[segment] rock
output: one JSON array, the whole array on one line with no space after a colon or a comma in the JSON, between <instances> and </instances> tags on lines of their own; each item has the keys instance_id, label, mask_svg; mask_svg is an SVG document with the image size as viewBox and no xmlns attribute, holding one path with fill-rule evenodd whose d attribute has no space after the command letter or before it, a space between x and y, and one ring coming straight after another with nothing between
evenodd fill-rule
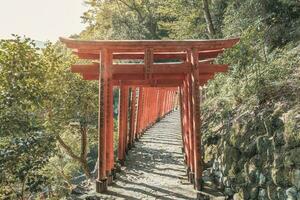
<instances>
[{"instance_id":1,"label":"rock","mask_svg":"<svg viewBox=\"0 0 300 200\"><path fill-rule=\"evenodd\" d=\"M227 196L232 196L234 193L232 189L227 187L224 189L224 194Z\"/></svg>"},{"instance_id":2,"label":"rock","mask_svg":"<svg viewBox=\"0 0 300 200\"><path fill-rule=\"evenodd\" d=\"M225 177L222 178L222 183L223 183L225 187L230 187L231 186L229 178Z\"/></svg>"},{"instance_id":3,"label":"rock","mask_svg":"<svg viewBox=\"0 0 300 200\"><path fill-rule=\"evenodd\" d=\"M233 200L243 200L242 197L241 198L239 193L235 193L233 196Z\"/></svg>"},{"instance_id":4,"label":"rock","mask_svg":"<svg viewBox=\"0 0 300 200\"><path fill-rule=\"evenodd\" d=\"M292 183L299 191L300 189L300 169L297 169L293 171L292 174Z\"/></svg>"},{"instance_id":5,"label":"rock","mask_svg":"<svg viewBox=\"0 0 300 200\"><path fill-rule=\"evenodd\" d=\"M263 167L263 162L264 160L260 155L256 155L250 159L250 162L254 165L256 166L254 167L261 168Z\"/></svg>"},{"instance_id":6,"label":"rock","mask_svg":"<svg viewBox=\"0 0 300 200\"><path fill-rule=\"evenodd\" d=\"M249 194L250 195L248 191L244 188L240 188L238 193L236 194L234 194L233 199L236 200L246 200L250 198Z\"/></svg>"},{"instance_id":7,"label":"rock","mask_svg":"<svg viewBox=\"0 0 300 200\"><path fill-rule=\"evenodd\" d=\"M213 167L213 169L218 171L219 169L220 164L218 163L220 162L216 161L213 163L212 169Z\"/></svg>"},{"instance_id":8,"label":"rock","mask_svg":"<svg viewBox=\"0 0 300 200\"><path fill-rule=\"evenodd\" d=\"M261 173L259 175L259 185L262 186L264 185L266 181L266 177Z\"/></svg>"},{"instance_id":9,"label":"rock","mask_svg":"<svg viewBox=\"0 0 300 200\"><path fill-rule=\"evenodd\" d=\"M256 142L254 139L252 142L245 147L245 152L244 152L246 157L250 158L256 155L257 153L257 147Z\"/></svg>"},{"instance_id":10,"label":"rock","mask_svg":"<svg viewBox=\"0 0 300 200\"><path fill-rule=\"evenodd\" d=\"M258 191L258 187L252 186L252 188L250 188L249 192L250 190L250 199L254 199L252 200L257 199L259 190Z\"/></svg>"},{"instance_id":11,"label":"rock","mask_svg":"<svg viewBox=\"0 0 300 200\"><path fill-rule=\"evenodd\" d=\"M222 172L220 171L215 171L214 173L215 177L220 178L224 177L223 176Z\"/></svg>"},{"instance_id":12,"label":"rock","mask_svg":"<svg viewBox=\"0 0 300 200\"><path fill-rule=\"evenodd\" d=\"M271 143L267 136L258 136L256 140L257 150L259 154L263 154L267 152L267 150L270 146Z\"/></svg>"},{"instance_id":13,"label":"rock","mask_svg":"<svg viewBox=\"0 0 300 200\"><path fill-rule=\"evenodd\" d=\"M286 191L287 200L297 200L298 193L297 192L297 188L295 187L291 187L290 189L289 187Z\"/></svg>"},{"instance_id":14,"label":"rock","mask_svg":"<svg viewBox=\"0 0 300 200\"><path fill-rule=\"evenodd\" d=\"M212 178L210 176L204 175L203 177L202 175L202 180L204 183L208 182L212 182Z\"/></svg>"},{"instance_id":15,"label":"rock","mask_svg":"<svg viewBox=\"0 0 300 200\"><path fill-rule=\"evenodd\" d=\"M277 132L274 134L273 141L275 147L283 146L285 143L284 136L283 132Z\"/></svg>"},{"instance_id":16,"label":"rock","mask_svg":"<svg viewBox=\"0 0 300 200\"><path fill-rule=\"evenodd\" d=\"M290 181L289 175L289 171L285 168L278 168L280 169L273 168L271 171L271 176L274 183L278 186L284 186L289 185Z\"/></svg>"},{"instance_id":17,"label":"rock","mask_svg":"<svg viewBox=\"0 0 300 200\"><path fill-rule=\"evenodd\" d=\"M86 200L100 200L100 197L94 196L89 196L84 199Z\"/></svg>"},{"instance_id":18,"label":"rock","mask_svg":"<svg viewBox=\"0 0 300 200\"><path fill-rule=\"evenodd\" d=\"M274 158L273 163L274 168L280 168L284 166L284 157L285 159L284 153L282 153L280 149L276 149L278 150L275 150L274 154Z\"/></svg>"},{"instance_id":19,"label":"rock","mask_svg":"<svg viewBox=\"0 0 300 200\"><path fill-rule=\"evenodd\" d=\"M210 176L210 174L209 170L204 170L202 174L202 176Z\"/></svg>"},{"instance_id":20,"label":"rock","mask_svg":"<svg viewBox=\"0 0 300 200\"><path fill-rule=\"evenodd\" d=\"M211 145L205 145L204 150L205 148L204 161L205 163L209 163L209 165L212 161L216 160L214 159L217 154L217 145L209 144Z\"/></svg>"},{"instance_id":21,"label":"rock","mask_svg":"<svg viewBox=\"0 0 300 200\"><path fill-rule=\"evenodd\" d=\"M232 165L236 165L240 157L240 153L239 152L236 148L229 146L229 144L224 144L224 150L222 162L225 166L224 174L228 174L228 171L233 167L235 167Z\"/></svg>"},{"instance_id":22,"label":"rock","mask_svg":"<svg viewBox=\"0 0 300 200\"><path fill-rule=\"evenodd\" d=\"M286 199L285 191L280 187L277 187L276 192L277 190L277 197L279 200L284 199Z\"/></svg>"},{"instance_id":23,"label":"rock","mask_svg":"<svg viewBox=\"0 0 300 200\"><path fill-rule=\"evenodd\" d=\"M76 186L73 190L72 188L71 194L80 195L87 193L86 188L80 186Z\"/></svg>"},{"instance_id":24,"label":"rock","mask_svg":"<svg viewBox=\"0 0 300 200\"><path fill-rule=\"evenodd\" d=\"M248 181L252 182L250 183L255 183L256 181L256 173L257 169L254 163L250 161L248 162L246 162L244 167L244 171L245 170Z\"/></svg>"},{"instance_id":25,"label":"rock","mask_svg":"<svg viewBox=\"0 0 300 200\"><path fill-rule=\"evenodd\" d=\"M277 190L276 185L272 183L268 183L270 184L267 184L267 194L268 198L272 200L274 199L278 199Z\"/></svg>"},{"instance_id":26,"label":"rock","mask_svg":"<svg viewBox=\"0 0 300 200\"><path fill-rule=\"evenodd\" d=\"M259 190L258 197L259 200L263 200L267 199L267 194L266 190L262 188L262 189Z\"/></svg>"},{"instance_id":27,"label":"rock","mask_svg":"<svg viewBox=\"0 0 300 200\"><path fill-rule=\"evenodd\" d=\"M285 158L284 163L285 167L298 166L300 167L300 147L292 149L291 150L285 153Z\"/></svg>"},{"instance_id":28,"label":"rock","mask_svg":"<svg viewBox=\"0 0 300 200\"><path fill-rule=\"evenodd\" d=\"M245 178L245 174L243 173L238 173L240 174L236 175L235 179L233 180L235 180L235 184L237 184L241 185L245 183L246 182Z\"/></svg>"},{"instance_id":29,"label":"rock","mask_svg":"<svg viewBox=\"0 0 300 200\"><path fill-rule=\"evenodd\" d=\"M299 124L299 120L296 119L296 116L298 116L299 111L294 110L290 110L289 112L284 115L285 122L284 131L284 135L285 141L287 145L285 145L289 148L299 147L300 143Z\"/></svg>"}]
</instances>

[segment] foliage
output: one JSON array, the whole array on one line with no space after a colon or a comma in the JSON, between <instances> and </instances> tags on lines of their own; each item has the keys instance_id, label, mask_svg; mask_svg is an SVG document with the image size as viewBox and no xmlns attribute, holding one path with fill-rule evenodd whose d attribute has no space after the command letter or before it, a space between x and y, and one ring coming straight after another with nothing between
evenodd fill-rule
<instances>
[{"instance_id":1,"label":"foliage","mask_svg":"<svg viewBox=\"0 0 300 200\"><path fill-rule=\"evenodd\" d=\"M233 196L235 193L235 198L248 199L287 199L288 189L296 186L294 175L300 166L296 161L294 156L300 141L298 137L299 131L299 122L298 118L300 93L299 88L299 65L300 61L299 50L299 32L298 26L300 18L299 14L300 6L296 2L274 1L228 1L222 16L223 26L220 30L224 37L240 36L241 40L239 44L218 58L218 62L231 63L230 71L225 75L217 75L214 80L209 82L205 90L205 100L202 107L202 114L205 122L202 127L204 144L207 150L205 157L205 162L221 165L220 169L214 169L223 176L218 183L224 186L226 195Z\"/></svg>"},{"instance_id":2,"label":"foliage","mask_svg":"<svg viewBox=\"0 0 300 200\"><path fill-rule=\"evenodd\" d=\"M97 140L96 136L97 128L97 119L98 113L97 108L98 96L98 87L96 82L89 82L85 81L79 76L72 73L69 69L70 65L75 62L75 58L63 47L59 44L46 46L48 47L42 50L48 64L47 82L46 84L47 90L50 94L47 100L47 119L46 123L47 127L51 131L58 141L60 151L52 161L53 162L58 162L65 163L66 166L58 168L57 169L56 179L63 178L68 183L67 185L69 189L72 182L72 177L80 175L80 171L74 162L77 162L82 169L86 176L90 178L90 169L95 162L96 157L90 158L89 155L89 146L92 146ZM69 159L63 158L66 152ZM56 163L50 163L50 166L54 166ZM69 163L72 167L69 169Z\"/></svg>"},{"instance_id":3,"label":"foliage","mask_svg":"<svg viewBox=\"0 0 300 200\"><path fill-rule=\"evenodd\" d=\"M89 146L94 144L96 140L97 120L97 84L84 81L78 76L71 73L69 67L75 60L70 54L58 44L54 45L48 44L46 48L42 50L35 47L31 39L17 37L12 40L2 40L0 44L0 78L1 82L0 87L0 115L1 155L0 159L1 175L1 198L7 197L24 199L39 192L43 192L51 190L64 191L70 189L73 176L80 175L79 165L88 176L90 173L90 169L95 162L95 157L89 159ZM49 187L53 181L69 183L65 187ZM61 147L68 147L67 152L70 157L65 158L65 150ZM58 171L57 167L59 163L67 164ZM56 168L56 174L48 170L52 169ZM80 165L74 163L74 158ZM73 164L70 169L68 163ZM65 176L62 174L70 174Z\"/></svg>"},{"instance_id":4,"label":"foliage","mask_svg":"<svg viewBox=\"0 0 300 200\"><path fill-rule=\"evenodd\" d=\"M42 56L37 52L39 51L31 40L26 38L15 37L13 40L0 40L0 125L0 134L1 138L0 145L0 165L1 183L0 196L3 198L8 196L12 198L24 198L29 196L35 192L41 191L47 182L49 178L40 172L54 152L54 139L45 126L45 121L43 109L48 93L45 87L45 74L47 67Z\"/></svg>"}]
</instances>

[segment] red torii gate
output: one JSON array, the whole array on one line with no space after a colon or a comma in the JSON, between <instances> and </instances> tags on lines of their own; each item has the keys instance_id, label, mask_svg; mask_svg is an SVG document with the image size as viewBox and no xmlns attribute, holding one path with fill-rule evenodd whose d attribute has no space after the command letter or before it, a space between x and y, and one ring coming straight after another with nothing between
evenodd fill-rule
<instances>
[{"instance_id":1,"label":"red torii gate","mask_svg":"<svg viewBox=\"0 0 300 200\"><path fill-rule=\"evenodd\" d=\"M81 74L85 80L99 80L99 120L98 173L98 178L96 182L96 192L105 192L108 186L112 183L115 172L113 129L113 87L120 87L119 112L119 127L118 162L123 165L126 158L126 153L145 130L165 115L173 110L176 106L180 106L183 145L188 178L194 185L197 190L201 190L202 164L201 153L200 110L200 98L199 87L203 85L217 73L227 71L229 65L213 64L213 60L227 48L233 47L240 39L207 40L168 41L154 40L91 41L87 41L65 38L59 38L67 47L73 49L73 53L82 59L93 60L92 64L76 64L71 67L72 72Z\"/></svg>"}]
</instances>

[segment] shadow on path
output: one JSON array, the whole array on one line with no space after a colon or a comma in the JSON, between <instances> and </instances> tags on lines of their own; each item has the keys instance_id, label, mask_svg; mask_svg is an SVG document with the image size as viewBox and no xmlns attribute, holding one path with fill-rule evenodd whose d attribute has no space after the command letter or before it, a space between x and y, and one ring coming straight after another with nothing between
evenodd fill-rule
<instances>
[{"instance_id":1,"label":"shadow on path","mask_svg":"<svg viewBox=\"0 0 300 200\"><path fill-rule=\"evenodd\" d=\"M108 188L109 191L105 194L96 194L101 199L121 199L132 200L143 199L147 200L154 199L168 200L177 199L196 199L196 193L192 186L186 179L183 157L181 150L181 129L180 124L179 111L173 112L149 129L140 140L141 141L135 143L135 147L129 153L125 165L114 184Z\"/></svg>"}]
</instances>

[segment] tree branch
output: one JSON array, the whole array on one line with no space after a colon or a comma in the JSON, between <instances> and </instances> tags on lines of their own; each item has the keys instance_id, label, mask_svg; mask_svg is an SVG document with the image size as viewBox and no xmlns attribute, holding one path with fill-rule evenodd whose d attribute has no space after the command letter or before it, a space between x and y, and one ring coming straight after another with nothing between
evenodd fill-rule
<instances>
[{"instance_id":1,"label":"tree branch","mask_svg":"<svg viewBox=\"0 0 300 200\"><path fill-rule=\"evenodd\" d=\"M88 144L87 131L87 127L85 125L81 125L80 129L81 135L81 156L80 156L82 160L86 160L88 151L88 147L87 142Z\"/></svg>"},{"instance_id":2,"label":"tree branch","mask_svg":"<svg viewBox=\"0 0 300 200\"><path fill-rule=\"evenodd\" d=\"M81 162L81 158L76 155L72 150L63 140L60 136L61 135L57 135L57 137L58 141L63 148L67 153L68 155L74 159L79 162Z\"/></svg>"},{"instance_id":3,"label":"tree branch","mask_svg":"<svg viewBox=\"0 0 300 200\"><path fill-rule=\"evenodd\" d=\"M137 12L137 13L139 17L139 21L140 23L144 21L145 17L143 17L143 16L139 9L137 8L135 2L134 4L133 2L134 6L130 5L127 3L125 2L127 1L121 0L117 0L126 6L130 9Z\"/></svg>"},{"instance_id":4,"label":"tree branch","mask_svg":"<svg viewBox=\"0 0 300 200\"><path fill-rule=\"evenodd\" d=\"M207 27L207 29L211 38L212 37L215 35L215 31L214 26L212 22L211 15L209 9L209 7L208 0L203 0L203 4L204 16L206 21Z\"/></svg>"}]
</instances>

